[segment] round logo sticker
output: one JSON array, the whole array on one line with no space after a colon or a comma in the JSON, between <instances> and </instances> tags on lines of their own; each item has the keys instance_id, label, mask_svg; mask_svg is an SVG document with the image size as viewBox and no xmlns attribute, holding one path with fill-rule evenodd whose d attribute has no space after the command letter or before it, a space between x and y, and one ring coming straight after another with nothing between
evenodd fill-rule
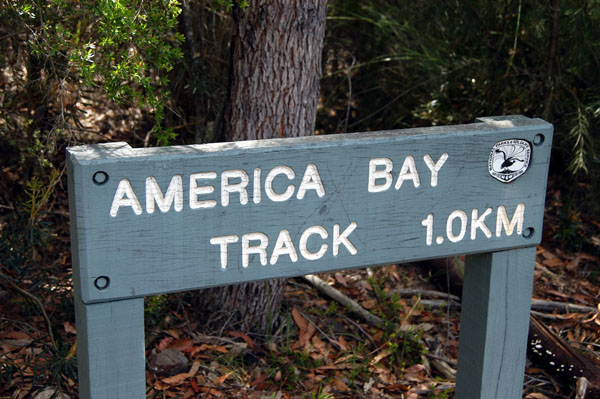
<instances>
[{"instance_id":1,"label":"round logo sticker","mask_svg":"<svg viewBox=\"0 0 600 399\"><path fill-rule=\"evenodd\" d=\"M504 183L510 183L525 173L529 166L531 157L531 146L529 142L521 139L511 139L501 141L494 145L491 152L488 163L489 172L491 176Z\"/></svg>"}]
</instances>

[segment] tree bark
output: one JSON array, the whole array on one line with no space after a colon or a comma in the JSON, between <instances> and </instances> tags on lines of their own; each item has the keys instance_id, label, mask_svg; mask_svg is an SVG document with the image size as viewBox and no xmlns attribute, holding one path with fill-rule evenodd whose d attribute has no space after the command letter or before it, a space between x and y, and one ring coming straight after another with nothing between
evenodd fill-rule
<instances>
[{"instance_id":1,"label":"tree bark","mask_svg":"<svg viewBox=\"0 0 600 399\"><path fill-rule=\"evenodd\" d=\"M327 0L251 0L246 9L234 8L235 27L232 42L228 91L221 125L221 135L230 141L307 136L313 134L317 108L321 70L321 60L327 5ZM205 290L198 296L197 307L214 316L213 320L223 328L265 333L271 329L276 321L287 280L281 279Z\"/></svg>"},{"instance_id":2,"label":"tree bark","mask_svg":"<svg viewBox=\"0 0 600 399\"><path fill-rule=\"evenodd\" d=\"M326 0L252 0L245 11L238 8L234 12L235 28L232 49L233 60L230 78L229 97L225 107L223 130L224 136L230 141L305 136L313 134L317 107L321 69L321 57L327 4Z\"/></svg>"}]
</instances>

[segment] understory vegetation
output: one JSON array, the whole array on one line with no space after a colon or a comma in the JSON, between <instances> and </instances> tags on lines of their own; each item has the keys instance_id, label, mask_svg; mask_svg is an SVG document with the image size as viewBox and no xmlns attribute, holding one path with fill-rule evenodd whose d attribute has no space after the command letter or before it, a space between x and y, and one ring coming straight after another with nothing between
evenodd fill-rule
<instances>
[{"instance_id":1,"label":"understory vegetation","mask_svg":"<svg viewBox=\"0 0 600 399\"><path fill-rule=\"evenodd\" d=\"M0 398L32 398L49 385L76 398L76 345L71 285L71 269L65 147L78 144L125 141L134 147L217 142L221 113L225 99L233 9L247 4L231 0L0 0ZM460 1L330 0L328 13L316 134L320 135L475 122L476 117L517 114L541 118L554 124L555 129L543 245L538 248L535 295L554 300L573 300L595 308L600 280L600 184L599 131L600 125L600 0L486 0ZM396 397L446 398L453 394L453 381L429 364L439 358L455 368L458 333L457 307L424 301L420 294L394 294L395 286L434 290L434 275L420 275L416 267L389 265L375 271L339 273L323 278L384 321L378 328L356 319L344 306L323 297L300 279L289 283L283 314L271 336L251 336L239 331L202 331L187 293L146 298L147 354L169 348L183 352L196 372L193 378L148 374L149 397L202 397L329 398L359 397L376 392ZM600 339L596 315L567 313L548 318L556 332L583 350L598 350ZM526 381L532 398L568 397L570 390L531 366Z\"/></svg>"}]
</instances>

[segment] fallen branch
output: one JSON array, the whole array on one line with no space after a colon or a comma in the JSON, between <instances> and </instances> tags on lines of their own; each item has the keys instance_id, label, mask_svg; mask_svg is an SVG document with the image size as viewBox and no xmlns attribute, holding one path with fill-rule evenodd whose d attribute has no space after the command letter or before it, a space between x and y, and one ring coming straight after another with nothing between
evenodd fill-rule
<instances>
[{"instance_id":1,"label":"fallen branch","mask_svg":"<svg viewBox=\"0 0 600 399\"><path fill-rule=\"evenodd\" d=\"M343 305L368 323L376 327L381 327L385 324L384 320L366 310L359 304L315 275L306 275L302 277L309 282L320 291L329 297L335 300ZM444 361L438 356L432 356L431 363L441 375L448 379L454 379L456 375L456 370L451 367L448 363ZM428 345L423 341L420 342L424 347Z\"/></svg>"},{"instance_id":2,"label":"fallen branch","mask_svg":"<svg viewBox=\"0 0 600 399\"><path fill-rule=\"evenodd\" d=\"M536 300L532 300L532 310L539 311L551 311L556 310L563 313L587 313L598 312L598 309L593 307L560 302L552 301Z\"/></svg>"},{"instance_id":3,"label":"fallen branch","mask_svg":"<svg viewBox=\"0 0 600 399\"><path fill-rule=\"evenodd\" d=\"M558 311L562 313L589 313L598 312L597 308L588 306L568 303L555 301L536 300L534 299L531 306L532 310L537 311ZM403 297L408 296L415 296L431 298L438 298L450 300L451 306L455 304L451 302L460 303L461 300L458 296L438 291L430 290L410 289L398 288L396 289L390 290L390 293L399 295ZM430 303L432 307L446 306L448 302L446 301L429 301L421 299L421 302L425 303L426 302Z\"/></svg>"},{"instance_id":4,"label":"fallen branch","mask_svg":"<svg viewBox=\"0 0 600 399\"><path fill-rule=\"evenodd\" d=\"M440 344L438 340L427 340L426 342L429 348L432 353L424 355L430 360L431 365L441 374L447 379L451 380L456 378L456 363L450 361L440 356L441 348ZM450 364L451 363L455 368L451 367Z\"/></svg>"},{"instance_id":5,"label":"fallen branch","mask_svg":"<svg viewBox=\"0 0 600 399\"><path fill-rule=\"evenodd\" d=\"M531 309L535 313L540 312L557 311L561 313L594 313L599 312L597 308L582 305L578 305L567 303L551 301L536 300L532 300ZM457 300L431 299L420 299L419 302L426 306L434 308L445 308L449 306L452 308L460 308L461 306L460 300L456 301ZM457 298L452 295L449 296Z\"/></svg>"},{"instance_id":6,"label":"fallen branch","mask_svg":"<svg viewBox=\"0 0 600 399\"><path fill-rule=\"evenodd\" d=\"M377 327L381 327L385 324L384 320L366 310L358 303L328 284L317 276L310 274L302 277L309 282L324 294L340 303L352 312L359 316L368 323Z\"/></svg>"}]
</instances>

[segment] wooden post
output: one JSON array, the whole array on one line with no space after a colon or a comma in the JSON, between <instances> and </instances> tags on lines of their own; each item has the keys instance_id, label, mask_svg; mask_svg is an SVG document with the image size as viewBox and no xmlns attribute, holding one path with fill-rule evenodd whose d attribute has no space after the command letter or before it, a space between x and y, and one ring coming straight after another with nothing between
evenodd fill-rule
<instances>
[{"instance_id":1,"label":"wooden post","mask_svg":"<svg viewBox=\"0 0 600 399\"><path fill-rule=\"evenodd\" d=\"M522 392L531 299L535 258L535 246L523 248L468 256L465 266L464 285L461 312L461 317L456 395L456 399L522 399Z\"/></svg>"},{"instance_id":2,"label":"wooden post","mask_svg":"<svg viewBox=\"0 0 600 399\"><path fill-rule=\"evenodd\" d=\"M75 301L78 345L77 349L79 373L79 399L145 399L145 359L143 298L139 298L91 304L85 304L75 294Z\"/></svg>"},{"instance_id":3,"label":"wooden post","mask_svg":"<svg viewBox=\"0 0 600 399\"><path fill-rule=\"evenodd\" d=\"M69 148L67 157L80 375L81 399L145 398L143 296L376 265L469 254L466 268L456 397L462 399L517 399L521 394L536 243L541 242L546 182L552 139L552 124L520 116L480 118L475 124L392 131L160 148L132 148L123 142Z\"/></svg>"}]
</instances>

